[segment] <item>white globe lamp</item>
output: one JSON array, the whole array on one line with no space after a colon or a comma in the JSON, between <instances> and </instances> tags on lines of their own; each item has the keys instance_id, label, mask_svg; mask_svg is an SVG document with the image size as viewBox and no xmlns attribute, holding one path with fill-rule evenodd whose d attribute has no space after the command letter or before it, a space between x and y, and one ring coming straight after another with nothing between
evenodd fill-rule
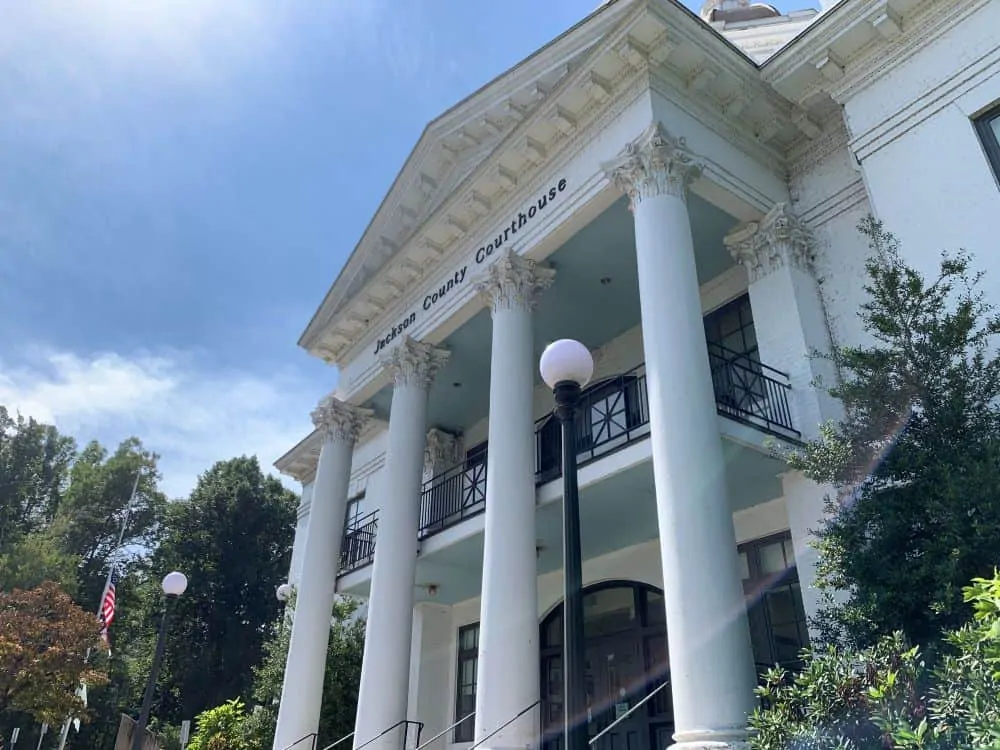
<instances>
[{"instance_id":1,"label":"white globe lamp","mask_svg":"<svg viewBox=\"0 0 1000 750\"><path fill-rule=\"evenodd\" d=\"M542 379L549 387L555 389L557 385L564 383L573 383L582 388L589 383L594 371L594 362L590 351L580 342L570 339L560 339L548 345L541 355L539 367Z\"/></svg>"},{"instance_id":2,"label":"white globe lamp","mask_svg":"<svg viewBox=\"0 0 1000 750\"><path fill-rule=\"evenodd\" d=\"M188 582L186 576L182 573L175 571L166 575L162 582L162 589L167 596L172 596L176 597L181 595L185 592Z\"/></svg>"}]
</instances>

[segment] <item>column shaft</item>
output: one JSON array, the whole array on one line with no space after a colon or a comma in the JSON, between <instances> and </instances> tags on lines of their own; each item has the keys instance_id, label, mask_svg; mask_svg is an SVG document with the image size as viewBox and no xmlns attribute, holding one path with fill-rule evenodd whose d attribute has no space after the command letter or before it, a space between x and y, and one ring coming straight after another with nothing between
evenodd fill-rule
<instances>
[{"instance_id":1,"label":"column shaft","mask_svg":"<svg viewBox=\"0 0 1000 750\"><path fill-rule=\"evenodd\" d=\"M536 291L550 284L553 273L511 252L494 263L478 286L491 305L493 318L489 418L486 510L475 728L475 741L479 742L538 700L540 687L537 600L536 511L533 400L535 364L533 353L532 308ZM538 739L538 711L530 711L486 740L485 748L528 748Z\"/></svg>"},{"instance_id":2,"label":"column shaft","mask_svg":"<svg viewBox=\"0 0 1000 750\"><path fill-rule=\"evenodd\" d=\"M313 414L314 421L325 433L312 490L311 508L303 557L302 575L297 590L290 643L285 672L274 743L275 750L281 750L318 729L332 610L351 470L354 443L368 413L327 398Z\"/></svg>"},{"instance_id":3,"label":"column shaft","mask_svg":"<svg viewBox=\"0 0 1000 750\"><path fill-rule=\"evenodd\" d=\"M609 170L631 197L635 224L641 315L649 400L651 442L663 575L676 741L688 747L717 747L745 740L746 717L753 704L753 667L746 614L738 571L735 538L726 485L725 470L705 340L692 236L686 204L686 185L700 173L682 142L674 140L657 125L645 133Z\"/></svg>"},{"instance_id":4,"label":"column shaft","mask_svg":"<svg viewBox=\"0 0 1000 750\"><path fill-rule=\"evenodd\" d=\"M407 717L415 577L418 546L419 511L426 433L428 387L434 373L444 360L444 353L407 338L384 361L393 372L395 382L391 404L389 432L370 593L354 746L367 742ZM405 732L400 728L369 746L375 750L400 749Z\"/></svg>"}]
</instances>

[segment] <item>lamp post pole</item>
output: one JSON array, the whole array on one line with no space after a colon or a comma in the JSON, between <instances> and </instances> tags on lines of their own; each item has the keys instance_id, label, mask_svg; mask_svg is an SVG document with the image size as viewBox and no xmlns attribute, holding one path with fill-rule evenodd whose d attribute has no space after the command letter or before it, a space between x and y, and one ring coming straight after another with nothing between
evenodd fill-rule
<instances>
[{"instance_id":1,"label":"lamp post pole","mask_svg":"<svg viewBox=\"0 0 1000 750\"><path fill-rule=\"evenodd\" d=\"M146 687L139 716L133 731L132 737L131 750L142 750L146 727L148 723L158 675L165 649L165 640L171 600L181 595L187 587L187 579L182 573L173 572L164 577L162 585L165 597L154 657Z\"/></svg>"},{"instance_id":2,"label":"lamp post pole","mask_svg":"<svg viewBox=\"0 0 1000 750\"><path fill-rule=\"evenodd\" d=\"M564 623L564 750L587 750L587 727L588 723L585 684L585 655L582 560L577 462L576 419L582 389L589 381L593 373L593 359L584 345L573 340L561 340L550 344L542 354L540 365L541 377L553 390L555 405L554 414L561 424L563 481Z\"/></svg>"},{"instance_id":3,"label":"lamp post pole","mask_svg":"<svg viewBox=\"0 0 1000 750\"><path fill-rule=\"evenodd\" d=\"M565 696L564 729L566 750L586 750L586 702L584 673L585 659L583 602L582 595L582 560L577 469L576 416L581 390L580 385L574 382L561 382L554 389L556 406L555 415L561 424L563 480L564 612L564 664Z\"/></svg>"}]
</instances>

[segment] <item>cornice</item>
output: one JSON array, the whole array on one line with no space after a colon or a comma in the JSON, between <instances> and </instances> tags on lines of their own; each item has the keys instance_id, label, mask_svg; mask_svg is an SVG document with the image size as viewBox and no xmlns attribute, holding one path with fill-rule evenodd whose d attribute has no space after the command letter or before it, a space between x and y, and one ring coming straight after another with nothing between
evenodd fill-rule
<instances>
[{"instance_id":1,"label":"cornice","mask_svg":"<svg viewBox=\"0 0 1000 750\"><path fill-rule=\"evenodd\" d=\"M804 106L828 97L841 104L920 50L932 38L991 0L855 0L840 3L762 66L762 78L784 96Z\"/></svg>"}]
</instances>

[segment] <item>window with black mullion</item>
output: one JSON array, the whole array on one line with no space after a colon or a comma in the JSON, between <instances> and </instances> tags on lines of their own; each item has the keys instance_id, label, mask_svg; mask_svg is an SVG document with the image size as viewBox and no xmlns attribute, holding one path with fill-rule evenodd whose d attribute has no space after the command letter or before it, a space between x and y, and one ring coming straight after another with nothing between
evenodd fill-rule
<instances>
[{"instance_id":1,"label":"window with black mullion","mask_svg":"<svg viewBox=\"0 0 1000 750\"><path fill-rule=\"evenodd\" d=\"M478 666L479 623L476 623L459 628L458 641L455 722L475 711L476 697L476 685ZM474 735L474 717L470 717L456 726L454 736L454 742L472 742Z\"/></svg>"}]
</instances>

